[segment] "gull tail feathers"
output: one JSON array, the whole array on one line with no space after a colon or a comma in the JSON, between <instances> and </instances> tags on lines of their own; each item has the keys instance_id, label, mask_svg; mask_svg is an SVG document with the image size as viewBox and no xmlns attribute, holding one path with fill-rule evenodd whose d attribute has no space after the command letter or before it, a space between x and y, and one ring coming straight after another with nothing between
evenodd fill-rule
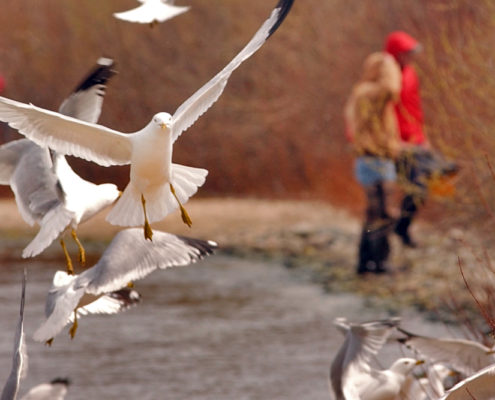
<instances>
[{"instance_id":1,"label":"gull tail feathers","mask_svg":"<svg viewBox=\"0 0 495 400\"><path fill-rule=\"evenodd\" d=\"M63 231L69 226L73 217L73 213L65 209L62 204L51 210L45 215L40 223L41 228L35 237L23 251L22 256L24 258L33 257L39 254L49 246L54 240L58 238Z\"/></svg>"},{"instance_id":2,"label":"gull tail feathers","mask_svg":"<svg viewBox=\"0 0 495 400\"><path fill-rule=\"evenodd\" d=\"M107 216L107 221L114 225L127 226L138 226L144 224L144 215L141 200L141 195L145 197L147 217L150 223L160 221L179 207L178 203L171 191L169 183L149 189L145 193L141 193L132 182L130 182L117 202ZM208 171L204 169L189 167L176 164L172 164L172 177L171 182L174 187L177 197L182 204L186 203L188 199L192 196L205 181Z\"/></svg>"},{"instance_id":3,"label":"gull tail feathers","mask_svg":"<svg viewBox=\"0 0 495 400\"><path fill-rule=\"evenodd\" d=\"M177 196L183 205L192 196L197 192L198 188L204 184L208 171L205 169L190 167L177 164L172 164L172 183L174 186Z\"/></svg>"},{"instance_id":4,"label":"gull tail feathers","mask_svg":"<svg viewBox=\"0 0 495 400\"><path fill-rule=\"evenodd\" d=\"M127 186L120 197L107 215L106 220L113 225L124 226L138 226L144 224L144 216L141 201L141 194L131 181Z\"/></svg>"}]
</instances>

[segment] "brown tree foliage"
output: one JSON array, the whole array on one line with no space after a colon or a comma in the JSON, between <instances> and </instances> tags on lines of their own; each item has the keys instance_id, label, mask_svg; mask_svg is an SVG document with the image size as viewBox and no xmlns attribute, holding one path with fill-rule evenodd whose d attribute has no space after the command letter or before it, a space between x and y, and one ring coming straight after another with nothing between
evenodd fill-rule
<instances>
[{"instance_id":1,"label":"brown tree foliage","mask_svg":"<svg viewBox=\"0 0 495 400\"><path fill-rule=\"evenodd\" d=\"M406 30L422 42L425 50L418 61L429 137L435 146L462 163L463 171L457 183L458 195L448 206L463 205L464 214L483 219L491 209L487 206L495 195L495 189L486 160L493 155L492 118L494 83L492 57L495 7L490 0L471 2L464 0L377 1L369 0L296 0L287 20L261 50L234 72L220 100L174 145L174 162L210 169L210 174L199 195L254 195L270 197L317 198L356 208L362 204L362 194L353 177L352 166L353 154L343 135L342 108L352 85L360 74L362 61L371 52L380 49L387 33L396 29ZM97 59L102 55L115 58L119 73L109 85L100 123L130 133L141 128L158 111L173 111L190 95L224 66L244 46L268 15L277 1L257 0L181 0L180 4L192 5L189 12L153 28L117 20L111 14L137 6L136 0L9 0L4 2L0 20L0 71L7 81L5 96L54 110ZM82 175L96 181L113 181L124 187L128 179L128 168L104 168L74 159L72 163ZM0 139L4 142L17 137L15 132L2 126Z\"/></svg>"}]
</instances>

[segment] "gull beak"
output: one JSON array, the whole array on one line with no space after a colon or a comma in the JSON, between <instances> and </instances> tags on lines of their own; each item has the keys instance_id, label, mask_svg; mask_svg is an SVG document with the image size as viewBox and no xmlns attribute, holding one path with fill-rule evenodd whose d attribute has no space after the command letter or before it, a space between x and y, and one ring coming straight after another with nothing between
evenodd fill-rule
<instances>
[{"instance_id":1,"label":"gull beak","mask_svg":"<svg viewBox=\"0 0 495 400\"><path fill-rule=\"evenodd\" d=\"M416 365L420 365L425 363L425 361L423 360L417 360L415 364Z\"/></svg>"},{"instance_id":2,"label":"gull beak","mask_svg":"<svg viewBox=\"0 0 495 400\"><path fill-rule=\"evenodd\" d=\"M165 123L161 123L163 124L160 124L160 126L162 130L166 130L167 129L167 125Z\"/></svg>"}]
</instances>

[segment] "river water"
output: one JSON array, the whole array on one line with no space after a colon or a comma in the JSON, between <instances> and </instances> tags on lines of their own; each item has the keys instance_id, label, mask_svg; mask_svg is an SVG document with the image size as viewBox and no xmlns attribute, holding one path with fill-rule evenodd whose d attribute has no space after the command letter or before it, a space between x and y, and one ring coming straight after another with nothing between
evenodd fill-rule
<instances>
[{"instance_id":1,"label":"river water","mask_svg":"<svg viewBox=\"0 0 495 400\"><path fill-rule=\"evenodd\" d=\"M21 384L21 395L34 385L62 375L73 380L66 399L87 399L250 400L330 400L327 379L329 365L343 339L333 326L332 320L339 315L358 321L388 316L383 311L368 309L363 298L347 294L325 294L303 276L278 264L214 255L196 265L156 272L136 284L143 297L141 304L123 313L113 316L92 316L81 318L75 340L70 340L66 330L56 337L52 347L33 342L30 336L43 319L44 300L56 266L39 263L2 265L0 280L0 387L5 381L10 368L14 332L18 313L23 265L29 265L25 322L29 360L29 374ZM405 327L423 333L445 334L446 328L441 325L428 322L411 310L403 314ZM387 346L385 353L391 359L401 352L397 345Z\"/></svg>"}]
</instances>

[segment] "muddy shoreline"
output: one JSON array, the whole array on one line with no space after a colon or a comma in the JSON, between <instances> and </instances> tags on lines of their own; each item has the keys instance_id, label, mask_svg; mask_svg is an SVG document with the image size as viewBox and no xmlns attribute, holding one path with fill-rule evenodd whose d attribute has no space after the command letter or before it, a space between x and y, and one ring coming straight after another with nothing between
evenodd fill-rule
<instances>
[{"instance_id":1,"label":"muddy shoreline","mask_svg":"<svg viewBox=\"0 0 495 400\"><path fill-rule=\"evenodd\" d=\"M357 293L367 298L370 304L397 313L404 307L413 307L428 314L432 319L459 322L455 308L460 307L475 320L481 319L474 300L466 287L459 270L459 257L472 261L473 257L469 250L459 245L459 231L437 232L432 227L422 223L415 226L415 236L420 238L421 247L414 249L404 248L396 237L392 237L391 270L389 274L357 276L355 272L356 249L359 238L360 224L359 219L326 203L312 202L222 198L191 200L187 208L193 220L193 227L189 228L182 224L179 215L170 215L162 222L153 225L153 229L218 241L222 253L242 257L282 261L285 266L306 274L325 290L333 293L346 292ZM12 199L0 200L1 237L0 256L1 263L20 258L22 247L26 245L38 229L28 227L21 218ZM78 233L88 252L89 265L97 259L113 236L120 228L108 224L104 219L106 213L102 213L95 218L80 226ZM53 244L39 257L57 262L61 256L58 244ZM451 300L455 296L455 305Z\"/></svg>"}]
</instances>

